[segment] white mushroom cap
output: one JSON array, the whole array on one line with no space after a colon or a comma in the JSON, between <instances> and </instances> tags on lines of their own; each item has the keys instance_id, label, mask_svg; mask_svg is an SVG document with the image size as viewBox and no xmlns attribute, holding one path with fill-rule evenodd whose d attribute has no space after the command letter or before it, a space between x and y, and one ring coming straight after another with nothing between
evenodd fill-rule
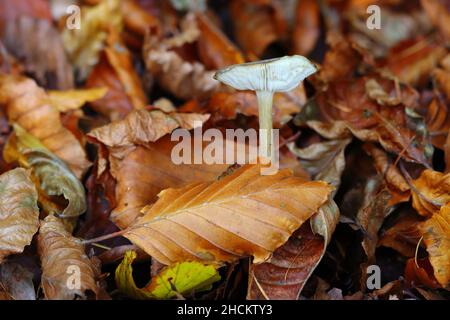
<instances>
[{"instance_id":1,"label":"white mushroom cap","mask_svg":"<svg viewBox=\"0 0 450 320\"><path fill-rule=\"evenodd\" d=\"M317 71L316 66L305 57L298 55L290 56L235 65L216 72L214 78L236 89L241 90L265 91L274 92L284 92L292 90L302 81L307 77Z\"/></svg>"}]
</instances>

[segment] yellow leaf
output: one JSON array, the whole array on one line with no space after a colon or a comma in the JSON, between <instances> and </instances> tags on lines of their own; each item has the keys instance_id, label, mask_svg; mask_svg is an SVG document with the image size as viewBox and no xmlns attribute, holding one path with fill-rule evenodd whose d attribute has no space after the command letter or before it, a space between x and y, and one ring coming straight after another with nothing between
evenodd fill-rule
<instances>
[{"instance_id":1,"label":"yellow leaf","mask_svg":"<svg viewBox=\"0 0 450 320\"><path fill-rule=\"evenodd\" d=\"M143 209L144 216L133 224L125 231L124 236L162 263L168 265L181 261L202 261L210 263L230 262L246 256L254 256L254 263L260 263L269 259L273 251L285 243L291 235L296 230L317 211L327 200L333 188L325 182L319 181L305 182L302 178L294 177L291 170L285 169L273 175L261 175L261 165L246 165L227 176L213 182L195 183L179 189L167 189L159 193L159 200L151 206Z\"/></svg>"},{"instance_id":2,"label":"yellow leaf","mask_svg":"<svg viewBox=\"0 0 450 320\"><path fill-rule=\"evenodd\" d=\"M431 264L433 267L435 277L443 287L448 287L450 283L450 202L447 205L442 207L439 212L434 213L432 217L420 225L420 229L423 234L423 239L428 251Z\"/></svg>"},{"instance_id":3,"label":"yellow leaf","mask_svg":"<svg viewBox=\"0 0 450 320\"><path fill-rule=\"evenodd\" d=\"M440 208L450 202L450 173L446 174L427 169L422 172L419 178L413 181L414 188L412 191L413 206L418 212L420 214L424 216L429 216L438 212L439 212Z\"/></svg>"},{"instance_id":4,"label":"yellow leaf","mask_svg":"<svg viewBox=\"0 0 450 320\"><path fill-rule=\"evenodd\" d=\"M119 0L103 0L98 5L90 7L84 6L81 11L82 27L79 29L74 29L64 28L62 35L63 43L71 61L78 71L78 76L79 80L84 80L88 75L91 69L98 61L99 53L103 49L108 33L109 28L121 31L123 22Z\"/></svg>"},{"instance_id":5,"label":"yellow leaf","mask_svg":"<svg viewBox=\"0 0 450 320\"><path fill-rule=\"evenodd\" d=\"M107 93L108 89L104 87L99 88L85 89L68 90L64 91L48 91L48 95L49 101L58 111L62 112L66 112L71 110L75 110L81 108L85 103L94 101L102 98Z\"/></svg>"},{"instance_id":6,"label":"yellow leaf","mask_svg":"<svg viewBox=\"0 0 450 320\"><path fill-rule=\"evenodd\" d=\"M176 297L177 294L188 295L193 292L199 292L211 289L212 284L220 279L220 275L214 266L204 264L197 262L182 262L166 267L157 276L156 275L146 287L141 289L137 287L134 281L132 273L132 264L137 255L134 251L127 251L122 262L117 268L115 274L116 283L119 289L130 297L140 299L168 299Z\"/></svg>"}]
</instances>

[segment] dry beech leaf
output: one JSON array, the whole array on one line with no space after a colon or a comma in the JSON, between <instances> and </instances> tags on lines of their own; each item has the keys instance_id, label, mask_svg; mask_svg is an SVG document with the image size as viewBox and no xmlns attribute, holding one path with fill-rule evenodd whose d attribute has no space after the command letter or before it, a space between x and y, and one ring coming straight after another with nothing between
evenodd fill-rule
<instances>
[{"instance_id":1,"label":"dry beech leaf","mask_svg":"<svg viewBox=\"0 0 450 320\"><path fill-rule=\"evenodd\" d=\"M328 244L339 220L340 212L333 200L328 200L310 220L310 226L305 224L297 231L293 235L288 242L276 250L269 261L261 264L253 264L250 268L248 292L247 293L247 299L275 299L294 300L298 299L303 288L312 273L318 265L325 253Z\"/></svg>"},{"instance_id":2,"label":"dry beech leaf","mask_svg":"<svg viewBox=\"0 0 450 320\"><path fill-rule=\"evenodd\" d=\"M172 132L175 128L193 129L196 122L201 124L207 121L209 117L209 114L179 113L171 113L167 114L158 110L151 111L143 110L137 110L130 113L125 119L117 121L102 127L94 129L89 135L108 147L120 148L123 147L131 147L137 145L144 145L151 142L154 142L163 136Z\"/></svg>"},{"instance_id":3,"label":"dry beech leaf","mask_svg":"<svg viewBox=\"0 0 450 320\"><path fill-rule=\"evenodd\" d=\"M155 200L157 195L161 190L171 187L178 187L190 182L209 181L214 179L229 166L228 165L188 164L175 165L171 159L171 151L178 142L171 142L167 135L165 139L161 139L156 143L151 143L174 129L180 126L185 129L191 129L194 121L206 121L208 115L184 114L165 114L160 111L150 111L139 110L132 113L125 119L97 129L87 136L106 147L100 150L98 163L100 176L105 171L107 163L110 169L110 173L117 182L115 192L117 204L111 215L111 219L121 228L127 228L140 214L140 210L147 204ZM111 131L115 127L117 132Z\"/></svg>"},{"instance_id":4,"label":"dry beech leaf","mask_svg":"<svg viewBox=\"0 0 450 320\"><path fill-rule=\"evenodd\" d=\"M386 68L402 82L412 85L422 85L428 78L433 69L437 66L439 62L447 53L447 51L444 47L431 43L424 39L418 39L416 40L409 40L400 43L391 49L385 63L381 65L381 66Z\"/></svg>"},{"instance_id":5,"label":"dry beech leaf","mask_svg":"<svg viewBox=\"0 0 450 320\"><path fill-rule=\"evenodd\" d=\"M180 295L185 296L195 292L199 292L211 289L214 282L220 280L220 276L214 265L205 265L199 262L180 262L164 268L156 275L152 278L150 283L143 288L138 288L135 283L133 277L133 271L132 264L137 255L134 251L127 251L122 262L116 269L115 276L117 287L129 297L137 299L169 299L174 298Z\"/></svg>"},{"instance_id":6,"label":"dry beech leaf","mask_svg":"<svg viewBox=\"0 0 450 320\"><path fill-rule=\"evenodd\" d=\"M72 133L62 125L59 111L52 105L48 101L48 96L44 90L37 86L33 80L20 76L0 75L0 104L5 105L6 112L11 123L16 122L28 132L40 140L43 145L68 164L70 168L79 179L90 165L87 159L85 151Z\"/></svg>"},{"instance_id":7,"label":"dry beech leaf","mask_svg":"<svg viewBox=\"0 0 450 320\"><path fill-rule=\"evenodd\" d=\"M371 156L374 161L374 165L378 173L383 176L390 191L393 196L389 203L389 207L399 202L409 201L410 196L410 188L407 182L397 167L393 165L385 151L381 149L370 143L367 143L363 145L364 150Z\"/></svg>"},{"instance_id":8,"label":"dry beech leaf","mask_svg":"<svg viewBox=\"0 0 450 320\"><path fill-rule=\"evenodd\" d=\"M221 69L229 65L238 64L245 62L240 51L236 47L225 35L218 27L214 25L207 15L201 13L197 13L196 16L197 25L202 35L198 38L197 45L200 58L207 69Z\"/></svg>"},{"instance_id":9,"label":"dry beech leaf","mask_svg":"<svg viewBox=\"0 0 450 320\"><path fill-rule=\"evenodd\" d=\"M204 183L195 183L179 189L166 189L159 194L159 200L151 206L143 209L144 216L126 230L123 235L160 262L168 265L175 262L187 260L202 261L212 263L230 262L246 256L254 256L254 263L261 263L268 259L276 248L284 244L295 230L316 212L327 200L333 188L324 182L306 182L302 179L292 176L291 170L282 170L274 175L261 176L261 165L246 165L217 181Z\"/></svg>"},{"instance_id":10,"label":"dry beech leaf","mask_svg":"<svg viewBox=\"0 0 450 320\"><path fill-rule=\"evenodd\" d=\"M76 110L80 108L88 102L91 102L100 99L107 93L108 89L104 87L99 88L85 89L78 89L62 91L48 91L48 95L49 103L53 105L58 111L63 112L67 112L72 110Z\"/></svg>"},{"instance_id":11,"label":"dry beech leaf","mask_svg":"<svg viewBox=\"0 0 450 320\"><path fill-rule=\"evenodd\" d=\"M37 204L37 192L28 172L22 168L17 168L0 175L0 264L7 255L21 253L26 245L30 244L34 235L37 231L39 226L39 210Z\"/></svg>"},{"instance_id":12,"label":"dry beech leaf","mask_svg":"<svg viewBox=\"0 0 450 320\"><path fill-rule=\"evenodd\" d=\"M320 9L316 0L303 0L301 1L297 1L296 16L296 21L292 36L292 53L306 56L313 50L320 35Z\"/></svg>"},{"instance_id":13,"label":"dry beech leaf","mask_svg":"<svg viewBox=\"0 0 450 320\"><path fill-rule=\"evenodd\" d=\"M139 5L138 1L132 0L121 0L121 8L123 12L123 16L125 28L134 32L141 36L145 35L146 30L155 28L157 29L161 28L160 22L156 17L145 10Z\"/></svg>"},{"instance_id":14,"label":"dry beech leaf","mask_svg":"<svg viewBox=\"0 0 450 320\"><path fill-rule=\"evenodd\" d=\"M438 96L434 98L428 106L425 121L426 119L427 128L430 132L431 140L434 146L444 150L447 137L450 130L450 116L448 104L446 102L443 98ZM450 83L450 78L448 79L449 83ZM449 94L450 97L450 91Z\"/></svg>"},{"instance_id":15,"label":"dry beech leaf","mask_svg":"<svg viewBox=\"0 0 450 320\"><path fill-rule=\"evenodd\" d=\"M445 1L435 0L420 0L423 8L427 14L433 25L437 27L447 41L450 41L450 14L448 8L448 2L446 5Z\"/></svg>"},{"instance_id":16,"label":"dry beech leaf","mask_svg":"<svg viewBox=\"0 0 450 320\"><path fill-rule=\"evenodd\" d=\"M339 187L342 173L345 167L345 149L352 139L348 138L349 139L333 140L316 143L301 149L295 146L295 142L288 145L290 151L300 158L300 162L303 168L316 180L322 180L327 182L334 186L337 190Z\"/></svg>"},{"instance_id":17,"label":"dry beech leaf","mask_svg":"<svg viewBox=\"0 0 450 320\"><path fill-rule=\"evenodd\" d=\"M254 92L246 91L235 91L233 92L217 92L212 95L208 103L207 110L213 113L215 118L235 119L238 113L248 116L259 116L257 99ZM298 113L306 102L306 93L303 85L301 84L291 91L287 92L278 92L274 94L273 103L273 123L274 127L281 127L291 120L293 114Z\"/></svg>"},{"instance_id":18,"label":"dry beech leaf","mask_svg":"<svg viewBox=\"0 0 450 320\"><path fill-rule=\"evenodd\" d=\"M53 212L62 217L77 217L86 211L86 201L84 188L80 181L74 175L67 165L42 145L36 138L29 134L15 123L14 128L14 135L10 136L7 144L4 149L3 157L8 162L18 162L21 166L32 169L32 176L39 194L39 201L43 209L47 212Z\"/></svg>"},{"instance_id":19,"label":"dry beech leaf","mask_svg":"<svg viewBox=\"0 0 450 320\"><path fill-rule=\"evenodd\" d=\"M428 251L430 263L433 267L435 277L444 288L448 288L450 281L450 203L448 203L440 209L440 211L436 212L427 220L420 225L420 229L423 235L423 239Z\"/></svg>"},{"instance_id":20,"label":"dry beech leaf","mask_svg":"<svg viewBox=\"0 0 450 320\"><path fill-rule=\"evenodd\" d=\"M51 300L72 300L76 298L87 298L88 292L98 295L99 289L96 282L97 272L96 268L85 253L84 246L66 230L63 221L55 216L49 215L41 223L38 239L38 250L41 261L42 271L41 285L46 299ZM72 288L66 284L71 283L70 277L74 275L76 270L80 270L76 274L80 274L80 289L76 287Z\"/></svg>"},{"instance_id":21,"label":"dry beech leaf","mask_svg":"<svg viewBox=\"0 0 450 320\"><path fill-rule=\"evenodd\" d=\"M82 21L82 28L78 29L74 29L64 28L62 32L63 43L73 65L76 69L78 79L83 80L88 76L92 68L98 61L100 51L103 49L108 33L109 29L120 30L122 26L122 15L119 0L105 0L92 7L83 6L81 11Z\"/></svg>"},{"instance_id":22,"label":"dry beech leaf","mask_svg":"<svg viewBox=\"0 0 450 320\"><path fill-rule=\"evenodd\" d=\"M443 206L450 202L450 173L446 174L427 169L421 173L419 178L413 181L414 188L412 191L413 206L417 211L420 214L427 217L439 212L441 206Z\"/></svg>"},{"instance_id":23,"label":"dry beech leaf","mask_svg":"<svg viewBox=\"0 0 450 320\"><path fill-rule=\"evenodd\" d=\"M12 55L24 62L25 70L36 78L39 84L47 88L60 89L60 90L73 88L74 84L73 73L72 68L65 53L63 43L58 32L49 21L41 19L35 19L31 17L23 16L18 19L13 23L7 23L3 33L2 40L5 46Z\"/></svg>"},{"instance_id":24,"label":"dry beech leaf","mask_svg":"<svg viewBox=\"0 0 450 320\"><path fill-rule=\"evenodd\" d=\"M278 40L279 36L272 7L264 4L255 4L248 1L238 0L234 0L229 3L230 14L233 18L233 28L237 43L242 47L247 57L251 60L257 60L263 53L270 44Z\"/></svg>"},{"instance_id":25,"label":"dry beech leaf","mask_svg":"<svg viewBox=\"0 0 450 320\"><path fill-rule=\"evenodd\" d=\"M206 98L223 86L213 78L214 71L207 71L204 65L196 61L192 62L186 60L179 54L173 50L181 47L186 44L191 44L198 40L200 33L194 15L188 14L181 23L181 32L170 38L162 39L154 35L150 34L145 39L143 51L143 57L148 71L156 80L162 88L180 99Z\"/></svg>"},{"instance_id":26,"label":"dry beech leaf","mask_svg":"<svg viewBox=\"0 0 450 320\"><path fill-rule=\"evenodd\" d=\"M0 269L0 288L4 289L13 300L36 300L36 295L34 286L33 281L33 273L31 272L19 263L15 261L8 261L1 264Z\"/></svg>"},{"instance_id":27,"label":"dry beech leaf","mask_svg":"<svg viewBox=\"0 0 450 320\"><path fill-rule=\"evenodd\" d=\"M412 258L407 260L404 272L406 282L416 286L420 285L424 285L429 288L434 289L439 288L439 284L435 278L433 274L432 266L430 264L429 259L425 258L426 259L414 259Z\"/></svg>"}]
</instances>

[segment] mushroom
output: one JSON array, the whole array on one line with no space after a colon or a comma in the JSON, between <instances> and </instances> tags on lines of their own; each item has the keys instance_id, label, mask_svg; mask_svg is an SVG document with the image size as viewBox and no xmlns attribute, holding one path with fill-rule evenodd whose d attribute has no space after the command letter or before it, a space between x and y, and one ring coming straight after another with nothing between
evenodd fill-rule
<instances>
[{"instance_id":1,"label":"mushroom","mask_svg":"<svg viewBox=\"0 0 450 320\"><path fill-rule=\"evenodd\" d=\"M273 144L272 123L272 110L273 96L274 92L286 92L294 89L302 81L307 77L317 71L316 66L305 57L296 55L272 59L234 65L218 71L214 74L214 79L226 84L238 90L252 90L256 92L258 102L259 114L259 125L260 155L267 158L268 160L272 160L272 148Z\"/></svg>"}]
</instances>

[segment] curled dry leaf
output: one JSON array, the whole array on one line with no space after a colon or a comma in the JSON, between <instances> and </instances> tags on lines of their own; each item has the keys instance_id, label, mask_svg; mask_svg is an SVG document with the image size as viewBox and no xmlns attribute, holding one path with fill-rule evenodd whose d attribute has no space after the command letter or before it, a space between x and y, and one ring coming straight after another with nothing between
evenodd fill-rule
<instances>
[{"instance_id":1,"label":"curled dry leaf","mask_svg":"<svg viewBox=\"0 0 450 320\"><path fill-rule=\"evenodd\" d=\"M374 161L374 165L378 173L383 176L386 181L386 184L393 197L392 198L389 203L389 207L399 202L408 201L410 196L410 188L407 182L397 167L393 165L386 152L372 144L366 143L363 147L366 152L371 156Z\"/></svg>"},{"instance_id":2,"label":"curled dry leaf","mask_svg":"<svg viewBox=\"0 0 450 320\"><path fill-rule=\"evenodd\" d=\"M420 225L420 229L423 235L423 239L429 254L429 259L433 268L435 277L444 288L448 288L450 281L450 202L446 206L441 207L440 211L436 212L427 220Z\"/></svg>"},{"instance_id":3,"label":"curled dry leaf","mask_svg":"<svg viewBox=\"0 0 450 320\"><path fill-rule=\"evenodd\" d=\"M195 21L195 16L188 14L181 24L182 31L174 36L163 40L154 35L150 34L146 37L144 44L144 60L148 71L156 80L162 88L177 97L182 99L205 98L214 92L218 90L221 86L219 82L213 79L214 71L207 71L204 65L197 62L191 62L186 60L178 53L172 50L182 47L183 45L195 42L200 37L200 32Z\"/></svg>"},{"instance_id":4,"label":"curled dry leaf","mask_svg":"<svg viewBox=\"0 0 450 320\"><path fill-rule=\"evenodd\" d=\"M298 299L305 284L323 257L339 219L340 214L337 206L333 200L328 200L310 220L310 225L304 225L297 231L293 235L286 243L275 251L269 262L258 264L252 264L250 268L249 281L247 296L248 299L285 299L294 300Z\"/></svg>"},{"instance_id":5,"label":"curled dry leaf","mask_svg":"<svg viewBox=\"0 0 450 320\"><path fill-rule=\"evenodd\" d=\"M428 106L425 121L426 119L427 128L430 132L431 140L434 146L444 150L447 137L450 130L450 115L446 101L441 97L437 95L431 102ZM450 77L448 80L450 84Z\"/></svg>"},{"instance_id":6,"label":"curled dry leaf","mask_svg":"<svg viewBox=\"0 0 450 320\"><path fill-rule=\"evenodd\" d=\"M120 1L116 0L105 0L92 7L83 6L81 12L83 27L78 29L74 29L64 28L62 32L62 37L65 48L73 65L77 71L77 76L79 80L83 80L87 78L93 66L98 62L99 54L104 46L108 33L109 29L120 30L122 26L122 15L120 5Z\"/></svg>"},{"instance_id":7,"label":"curled dry leaf","mask_svg":"<svg viewBox=\"0 0 450 320\"><path fill-rule=\"evenodd\" d=\"M37 231L39 226L39 210L37 204L37 192L28 172L22 168L17 168L0 175L0 264L7 255L21 253L26 246L30 244L34 235Z\"/></svg>"},{"instance_id":8,"label":"curled dry leaf","mask_svg":"<svg viewBox=\"0 0 450 320\"><path fill-rule=\"evenodd\" d=\"M133 271L132 264L136 257L135 251L127 251L122 262L117 268L115 274L116 283L119 290L128 295L129 297L139 299L170 299L180 296L185 296L195 292L200 292L212 289L212 284L221 278L215 266L205 265L199 262L180 262L164 268L156 275L152 279L150 283L143 288L138 288L135 283L133 277Z\"/></svg>"},{"instance_id":9,"label":"curled dry leaf","mask_svg":"<svg viewBox=\"0 0 450 320\"><path fill-rule=\"evenodd\" d=\"M62 217L76 217L82 214L86 209L86 201L84 188L80 181L77 179L67 165L42 145L36 138L29 134L18 125L14 125L14 135L10 136L7 144L4 149L3 157L8 162L17 162L23 167L32 169L32 177L39 193L39 201L41 205L46 212L53 212Z\"/></svg>"},{"instance_id":10,"label":"curled dry leaf","mask_svg":"<svg viewBox=\"0 0 450 320\"><path fill-rule=\"evenodd\" d=\"M28 132L41 140L42 144L57 156L66 162L79 179L90 165L87 159L85 151L72 133L62 125L59 111L52 105L48 101L48 96L44 90L37 86L33 80L21 76L5 75L0 75L0 105L4 105L8 118L11 123L16 122Z\"/></svg>"},{"instance_id":11,"label":"curled dry leaf","mask_svg":"<svg viewBox=\"0 0 450 320\"><path fill-rule=\"evenodd\" d=\"M450 202L450 173L446 174L427 169L422 172L419 178L413 181L414 188L412 191L413 206L417 211L420 214L427 217L439 212L440 208Z\"/></svg>"},{"instance_id":12,"label":"curled dry leaf","mask_svg":"<svg viewBox=\"0 0 450 320\"><path fill-rule=\"evenodd\" d=\"M300 158L300 162L303 168L310 174L313 179L326 181L332 185L337 189L339 188L342 173L345 167L345 149L352 139L350 138L346 138L348 139L332 140L313 144L305 148L301 149L295 146L295 143L290 143L288 146L291 152Z\"/></svg>"},{"instance_id":13,"label":"curled dry leaf","mask_svg":"<svg viewBox=\"0 0 450 320\"><path fill-rule=\"evenodd\" d=\"M167 264L185 260L202 261L212 263L230 262L246 256L254 256L254 263L262 263L271 256L274 250L286 242L292 233L324 204L333 188L324 182L306 182L302 179L292 176L291 170L281 170L277 174L264 176L259 174L263 167L259 165L246 165L218 181L192 184L179 189L166 189L159 194L159 200L151 206L143 209L144 216L126 230L124 236L162 263Z\"/></svg>"},{"instance_id":14,"label":"curled dry leaf","mask_svg":"<svg viewBox=\"0 0 450 320\"><path fill-rule=\"evenodd\" d=\"M36 78L39 84L47 88L60 89L60 90L73 88L74 84L73 73L72 68L68 61L61 38L58 32L49 21L41 19L36 19L26 16L22 16L13 23L8 23L5 28L1 39L9 52L24 63L25 70Z\"/></svg>"},{"instance_id":15,"label":"curled dry leaf","mask_svg":"<svg viewBox=\"0 0 450 320\"><path fill-rule=\"evenodd\" d=\"M42 269L41 285L46 299L53 300L72 300L76 298L87 298L89 292L96 295L100 292L96 282L98 271L94 265L85 253L84 246L66 230L62 220L52 215L48 215L41 223L38 239L38 248ZM72 278L75 274L80 276L79 283L81 287L67 285L73 282Z\"/></svg>"}]
</instances>

